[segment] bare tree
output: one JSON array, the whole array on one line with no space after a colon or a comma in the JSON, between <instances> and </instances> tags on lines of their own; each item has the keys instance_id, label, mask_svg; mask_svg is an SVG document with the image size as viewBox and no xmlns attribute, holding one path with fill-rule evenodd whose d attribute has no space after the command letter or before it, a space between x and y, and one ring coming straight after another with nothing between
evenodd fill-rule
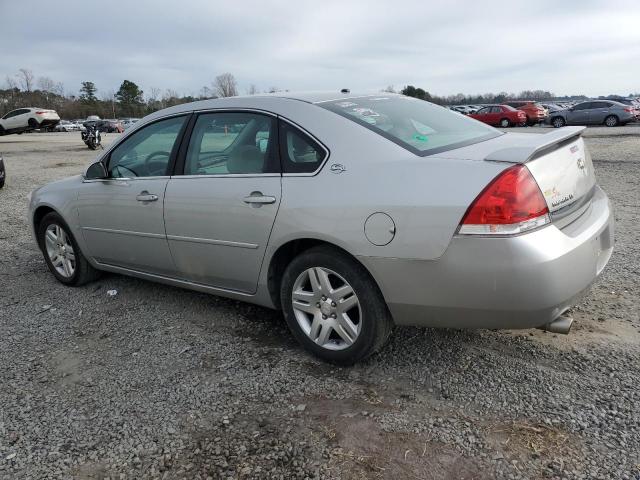
<instances>
[{"instance_id":1,"label":"bare tree","mask_svg":"<svg viewBox=\"0 0 640 480\"><path fill-rule=\"evenodd\" d=\"M53 93L56 87L55 81L48 77L39 77L38 82L38 87L41 91L45 92L49 92Z\"/></svg>"},{"instance_id":2,"label":"bare tree","mask_svg":"<svg viewBox=\"0 0 640 480\"><path fill-rule=\"evenodd\" d=\"M393 85L388 85L387 87L382 90L382 92L392 93L396 93L396 91Z\"/></svg>"},{"instance_id":3,"label":"bare tree","mask_svg":"<svg viewBox=\"0 0 640 480\"><path fill-rule=\"evenodd\" d=\"M212 91L209 87L205 86L204 85L200 91L199 96L200 99L206 99L211 98L212 92Z\"/></svg>"},{"instance_id":4,"label":"bare tree","mask_svg":"<svg viewBox=\"0 0 640 480\"><path fill-rule=\"evenodd\" d=\"M34 80L34 76L31 70L23 68L21 68L16 76L17 76L22 90L29 92L33 91Z\"/></svg>"},{"instance_id":5,"label":"bare tree","mask_svg":"<svg viewBox=\"0 0 640 480\"><path fill-rule=\"evenodd\" d=\"M255 84L251 84L247 90L247 95L254 95L258 93L260 92Z\"/></svg>"},{"instance_id":6,"label":"bare tree","mask_svg":"<svg viewBox=\"0 0 640 480\"><path fill-rule=\"evenodd\" d=\"M272 86L265 92L268 93L275 93L280 91L282 90L278 87L276 86Z\"/></svg>"},{"instance_id":7,"label":"bare tree","mask_svg":"<svg viewBox=\"0 0 640 480\"><path fill-rule=\"evenodd\" d=\"M6 79L7 89L9 90L13 90L19 88L15 79L7 75Z\"/></svg>"},{"instance_id":8,"label":"bare tree","mask_svg":"<svg viewBox=\"0 0 640 480\"><path fill-rule=\"evenodd\" d=\"M234 76L230 73L224 73L216 77L212 85L214 92L220 97L230 97L238 95L237 88L237 83Z\"/></svg>"}]
</instances>

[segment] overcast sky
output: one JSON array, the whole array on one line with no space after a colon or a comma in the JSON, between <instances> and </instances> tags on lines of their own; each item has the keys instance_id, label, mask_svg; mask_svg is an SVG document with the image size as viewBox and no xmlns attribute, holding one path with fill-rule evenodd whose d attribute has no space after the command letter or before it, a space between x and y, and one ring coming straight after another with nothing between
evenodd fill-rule
<instances>
[{"instance_id":1,"label":"overcast sky","mask_svg":"<svg viewBox=\"0 0 640 480\"><path fill-rule=\"evenodd\" d=\"M155 0L42 1L0 0L0 86L21 67L31 69L36 77L45 76L64 83L66 92L76 95L82 80L94 81L102 94L116 90L124 78L136 82L149 94L150 88L173 89L182 94L196 94L219 73L230 72L236 76L241 94L253 83L262 91L272 86L290 90L371 89L412 84L437 95L544 89L559 94L603 95L612 93L627 94L640 91L640 0L520 1L474 0L418 1L353 1Z\"/></svg>"}]
</instances>

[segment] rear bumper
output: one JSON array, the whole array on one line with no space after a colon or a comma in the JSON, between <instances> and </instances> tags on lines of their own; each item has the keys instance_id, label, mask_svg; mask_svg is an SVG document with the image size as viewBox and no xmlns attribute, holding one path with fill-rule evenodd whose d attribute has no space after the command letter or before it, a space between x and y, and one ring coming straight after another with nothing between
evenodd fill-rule
<instances>
[{"instance_id":1,"label":"rear bumper","mask_svg":"<svg viewBox=\"0 0 640 480\"><path fill-rule=\"evenodd\" d=\"M591 206L582 216L561 230L553 225L516 237L493 238L461 236L454 237L443 256L431 261L365 257L360 257L379 284L396 324L456 328L530 328L544 325L554 320L583 296L606 265L612 253L614 240L614 227L611 206L606 194L598 187Z\"/></svg>"}]
</instances>

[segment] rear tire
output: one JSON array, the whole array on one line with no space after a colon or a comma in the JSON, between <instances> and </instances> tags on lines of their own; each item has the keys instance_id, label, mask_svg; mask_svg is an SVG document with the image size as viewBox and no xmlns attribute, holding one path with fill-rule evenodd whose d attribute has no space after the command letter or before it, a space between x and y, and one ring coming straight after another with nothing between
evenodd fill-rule
<instances>
[{"instance_id":1,"label":"rear tire","mask_svg":"<svg viewBox=\"0 0 640 480\"><path fill-rule=\"evenodd\" d=\"M618 117L614 115L610 115L605 118L604 123L607 127L613 127L618 126L620 122L619 121Z\"/></svg>"},{"instance_id":2,"label":"rear tire","mask_svg":"<svg viewBox=\"0 0 640 480\"><path fill-rule=\"evenodd\" d=\"M366 358L380 349L388 339L393 327L393 321L379 288L363 266L339 250L326 246L319 246L305 251L291 261L285 270L281 283L280 297L285 319L293 335L305 349L326 361L343 365L350 365ZM297 307L293 309L294 293Z\"/></svg>"},{"instance_id":3,"label":"rear tire","mask_svg":"<svg viewBox=\"0 0 640 480\"><path fill-rule=\"evenodd\" d=\"M504 119L501 119L499 124L501 128L506 128L511 126L511 122L506 118L502 118Z\"/></svg>"},{"instance_id":4,"label":"rear tire","mask_svg":"<svg viewBox=\"0 0 640 480\"><path fill-rule=\"evenodd\" d=\"M73 286L80 286L95 280L100 276L101 272L95 269L87 260L82 253L68 226L61 216L54 212L52 212L44 216L37 228L37 239L48 267L57 280L66 285Z\"/></svg>"},{"instance_id":5,"label":"rear tire","mask_svg":"<svg viewBox=\"0 0 640 480\"><path fill-rule=\"evenodd\" d=\"M36 120L32 118L28 120L28 124L30 129L35 130L37 127L38 129L38 124Z\"/></svg>"},{"instance_id":6,"label":"rear tire","mask_svg":"<svg viewBox=\"0 0 640 480\"><path fill-rule=\"evenodd\" d=\"M560 128L566 125L566 121L561 117L555 117L551 119L551 123L554 128Z\"/></svg>"}]
</instances>

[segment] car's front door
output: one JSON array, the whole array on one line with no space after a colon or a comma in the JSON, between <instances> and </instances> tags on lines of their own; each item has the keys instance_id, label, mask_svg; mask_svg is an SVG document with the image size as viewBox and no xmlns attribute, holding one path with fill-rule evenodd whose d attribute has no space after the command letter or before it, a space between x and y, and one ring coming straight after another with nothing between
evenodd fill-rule
<instances>
[{"instance_id":1,"label":"car's front door","mask_svg":"<svg viewBox=\"0 0 640 480\"><path fill-rule=\"evenodd\" d=\"M79 221L89 255L101 263L161 275L174 275L175 271L167 242L164 225L163 210L165 191L169 178L168 173L177 154L179 140L183 133L188 116L183 115L160 120L142 128L130 136L112 150L105 162L109 178L98 180L85 180L80 189L78 199Z\"/></svg>"},{"instance_id":2,"label":"car's front door","mask_svg":"<svg viewBox=\"0 0 640 480\"><path fill-rule=\"evenodd\" d=\"M262 262L281 198L281 178L278 154L277 122L275 117L251 111L201 113L194 123L187 148L179 161L178 171L184 174L171 177L165 195L165 226L170 250L180 277L186 280L219 288L251 293L255 292Z\"/></svg>"},{"instance_id":3,"label":"car's front door","mask_svg":"<svg viewBox=\"0 0 640 480\"><path fill-rule=\"evenodd\" d=\"M23 114L30 111L27 109L19 109L8 113L3 117L4 123L4 129L8 130L27 126L27 120L23 118Z\"/></svg>"},{"instance_id":4,"label":"car's front door","mask_svg":"<svg viewBox=\"0 0 640 480\"><path fill-rule=\"evenodd\" d=\"M567 123L573 125L585 125L589 123L589 110L591 107L592 102L585 102L572 107L567 113Z\"/></svg>"}]
</instances>

